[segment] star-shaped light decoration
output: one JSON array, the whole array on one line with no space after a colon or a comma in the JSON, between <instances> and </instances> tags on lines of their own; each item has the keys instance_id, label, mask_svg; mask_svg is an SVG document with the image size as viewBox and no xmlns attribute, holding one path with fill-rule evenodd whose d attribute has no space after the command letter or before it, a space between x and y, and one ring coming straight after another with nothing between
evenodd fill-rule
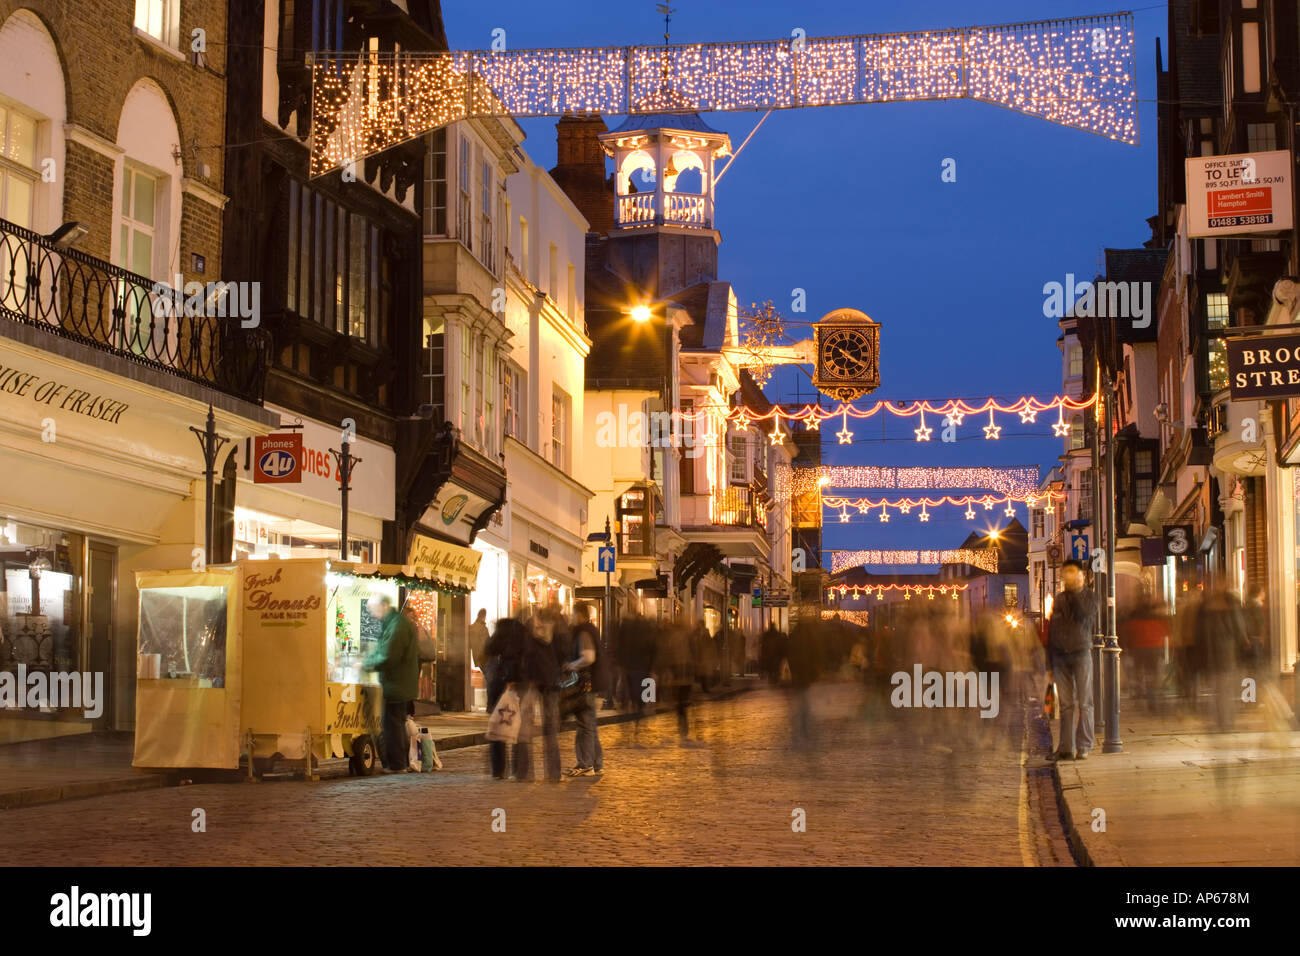
<instances>
[{"instance_id":1,"label":"star-shaped light decoration","mask_svg":"<svg viewBox=\"0 0 1300 956\"><path fill-rule=\"evenodd\" d=\"M1001 427L995 424L993 413L993 409L989 408L990 418L989 425L984 426L984 435L986 439L999 439Z\"/></svg>"},{"instance_id":2,"label":"star-shaped light decoration","mask_svg":"<svg viewBox=\"0 0 1300 956\"><path fill-rule=\"evenodd\" d=\"M858 507L861 514L869 514L869 508L868 504L864 501L860 502Z\"/></svg>"},{"instance_id":3,"label":"star-shaped light decoration","mask_svg":"<svg viewBox=\"0 0 1300 956\"><path fill-rule=\"evenodd\" d=\"M733 421L736 429L744 431L749 429L750 425L750 421L744 409L742 407Z\"/></svg>"},{"instance_id":4,"label":"star-shaped light decoration","mask_svg":"<svg viewBox=\"0 0 1300 956\"><path fill-rule=\"evenodd\" d=\"M930 441L933 429L926 426L924 415L924 409L920 413L920 426L914 430L917 441Z\"/></svg>"},{"instance_id":5,"label":"star-shaped light decoration","mask_svg":"<svg viewBox=\"0 0 1300 956\"><path fill-rule=\"evenodd\" d=\"M1064 406L1061 403L1058 407L1058 422L1053 424L1052 428L1055 437L1065 437L1069 435L1070 427L1065 421L1063 417Z\"/></svg>"},{"instance_id":6,"label":"star-shaped light decoration","mask_svg":"<svg viewBox=\"0 0 1300 956\"><path fill-rule=\"evenodd\" d=\"M843 418L843 425L842 430L836 433L839 444L851 444L853 433L848 429L847 412L845 412Z\"/></svg>"},{"instance_id":7,"label":"star-shaped light decoration","mask_svg":"<svg viewBox=\"0 0 1300 956\"><path fill-rule=\"evenodd\" d=\"M910 600L911 598L911 594L910 590L905 589L904 596L906 600Z\"/></svg>"},{"instance_id":8,"label":"star-shaped light decoration","mask_svg":"<svg viewBox=\"0 0 1300 956\"><path fill-rule=\"evenodd\" d=\"M819 431L820 425L820 420L817 416L815 411L810 410L807 416L803 419L808 429L814 431Z\"/></svg>"},{"instance_id":9,"label":"star-shaped light decoration","mask_svg":"<svg viewBox=\"0 0 1300 956\"><path fill-rule=\"evenodd\" d=\"M779 416L774 419L774 426L773 431L770 437L771 446L783 445L787 434L780 428L780 420Z\"/></svg>"},{"instance_id":10,"label":"star-shaped light decoration","mask_svg":"<svg viewBox=\"0 0 1300 956\"><path fill-rule=\"evenodd\" d=\"M927 592L928 599L933 600L934 598L934 593L933 589L929 589Z\"/></svg>"},{"instance_id":11,"label":"star-shaped light decoration","mask_svg":"<svg viewBox=\"0 0 1300 956\"><path fill-rule=\"evenodd\" d=\"M1049 499L1044 509L1044 514L1053 514L1055 509L1053 504L1051 500Z\"/></svg>"},{"instance_id":12,"label":"star-shaped light decoration","mask_svg":"<svg viewBox=\"0 0 1300 956\"><path fill-rule=\"evenodd\" d=\"M910 514L911 504L907 500L904 500L898 504L899 512L905 515Z\"/></svg>"},{"instance_id":13,"label":"star-shaped light decoration","mask_svg":"<svg viewBox=\"0 0 1300 956\"><path fill-rule=\"evenodd\" d=\"M958 594L955 588L951 593L951 597L954 601L958 598Z\"/></svg>"},{"instance_id":14,"label":"star-shaped light decoration","mask_svg":"<svg viewBox=\"0 0 1300 956\"><path fill-rule=\"evenodd\" d=\"M965 513L965 518L968 520L972 520L976 517L974 510L969 504Z\"/></svg>"},{"instance_id":15,"label":"star-shaped light decoration","mask_svg":"<svg viewBox=\"0 0 1300 956\"><path fill-rule=\"evenodd\" d=\"M886 507L882 502L882 509L879 518L880 521L886 523L889 521L889 515Z\"/></svg>"},{"instance_id":16,"label":"star-shaped light decoration","mask_svg":"<svg viewBox=\"0 0 1300 956\"><path fill-rule=\"evenodd\" d=\"M1030 400L1026 398L1024 407L1020 412L1020 419L1021 423L1036 423L1037 410L1033 409L1030 404Z\"/></svg>"},{"instance_id":17,"label":"star-shaped light decoration","mask_svg":"<svg viewBox=\"0 0 1300 956\"><path fill-rule=\"evenodd\" d=\"M924 505L922 505L922 510L919 516L919 520L923 522L928 522L930 517Z\"/></svg>"},{"instance_id":18,"label":"star-shaped light decoration","mask_svg":"<svg viewBox=\"0 0 1300 956\"><path fill-rule=\"evenodd\" d=\"M877 600L883 600L883 588L877 590Z\"/></svg>"},{"instance_id":19,"label":"star-shaped light decoration","mask_svg":"<svg viewBox=\"0 0 1300 956\"><path fill-rule=\"evenodd\" d=\"M965 415L955 404L952 410L945 416L945 424L952 426L957 426L961 425L964 419Z\"/></svg>"},{"instance_id":20,"label":"star-shaped light decoration","mask_svg":"<svg viewBox=\"0 0 1300 956\"><path fill-rule=\"evenodd\" d=\"M983 500L982 504L983 503L985 510L992 510L994 503L991 497L986 496Z\"/></svg>"},{"instance_id":21,"label":"star-shaped light decoration","mask_svg":"<svg viewBox=\"0 0 1300 956\"><path fill-rule=\"evenodd\" d=\"M1014 517L1016 512L1013 504L1009 498L1004 513L1007 517Z\"/></svg>"}]
</instances>

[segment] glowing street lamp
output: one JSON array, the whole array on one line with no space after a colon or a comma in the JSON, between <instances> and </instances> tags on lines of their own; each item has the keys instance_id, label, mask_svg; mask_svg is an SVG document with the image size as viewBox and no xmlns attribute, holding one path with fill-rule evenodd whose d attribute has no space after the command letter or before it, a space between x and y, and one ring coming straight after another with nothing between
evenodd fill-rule
<instances>
[{"instance_id":1,"label":"glowing street lamp","mask_svg":"<svg viewBox=\"0 0 1300 956\"><path fill-rule=\"evenodd\" d=\"M652 318L652 312L649 306L643 304L639 304L630 309L630 315L633 320L638 323L644 323L648 321Z\"/></svg>"}]
</instances>

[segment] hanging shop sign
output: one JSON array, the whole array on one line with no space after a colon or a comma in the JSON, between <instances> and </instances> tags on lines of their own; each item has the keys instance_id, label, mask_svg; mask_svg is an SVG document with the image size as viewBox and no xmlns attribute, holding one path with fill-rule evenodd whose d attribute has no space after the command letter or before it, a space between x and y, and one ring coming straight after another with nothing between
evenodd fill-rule
<instances>
[{"instance_id":1,"label":"hanging shop sign","mask_svg":"<svg viewBox=\"0 0 1300 956\"><path fill-rule=\"evenodd\" d=\"M476 583L482 552L448 542L440 541L425 535L415 534L409 551L407 563L415 574L466 587L473 588Z\"/></svg>"},{"instance_id":2,"label":"hanging shop sign","mask_svg":"<svg viewBox=\"0 0 1300 956\"><path fill-rule=\"evenodd\" d=\"M252 469L254 483L301 483L303 468L303 448L302 435L297 433L276 433L254 438Z\"/></svg>"},{"instance_id":3,"label":"hanging shop sign","mask_svg":"<svg viewBox=\"0 0 1300 956\"><path fill-rule=\"evenodd\" d=\"M1180 557L1189 555L1193 552L1194 540L1194 530L1192 525L1176 525L1164 526L1163 535L1166 556Z\"/></svg>"},{"instance_id":4,"label":"hanging shop sign","mask_svg":"<svg viewBox=\"0 0 1300 956\"><path fill-rule=\"evenodd\" d=\"M1300 395L1300 335L1283 336L1256 336L1248 338L1229 338L1225 340L1228 366L1230 395L1233 401L1295 397Z\"/></svg>"},{"instance_id":5,"label":"hanging shop sign","mask_svg":"<svg viewBox=\"0 0 1300 956\"><path fill-rule=\"evenodd\" d=\"M1185 160L1188 230L1190 237L1205 237L1279 232L1291 229L1293 224L1293 171L1290 151L1280 150L1241 154L1190 157Z\"/></svg>"}]
</instances>

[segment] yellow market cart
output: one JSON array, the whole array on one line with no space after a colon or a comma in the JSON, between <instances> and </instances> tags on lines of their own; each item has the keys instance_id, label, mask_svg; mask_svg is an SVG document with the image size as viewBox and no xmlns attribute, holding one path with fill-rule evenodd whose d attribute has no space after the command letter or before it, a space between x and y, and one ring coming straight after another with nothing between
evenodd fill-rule
<instances>
[{"instance_id":1,"label":"yellow market cart","mask_svg":"<svg viewBox=\"0 0 1300 956\"><path fill-rule=\"evenodd\" d=\"M405 565L366 565L312 558L275 560L252 559L199 571L138 571L139 629L134 767L247 769L250 776L268 770L277 760L299 762L307 776L319 760L348 757L352 773L367 775L377 767L382 694L374 674L362 671L361 662L380 637L381 623L366 611L368 598L381 593L400 609L400 591L456 590L456 586L417 576Z\"/></svg>"}]
</instances>

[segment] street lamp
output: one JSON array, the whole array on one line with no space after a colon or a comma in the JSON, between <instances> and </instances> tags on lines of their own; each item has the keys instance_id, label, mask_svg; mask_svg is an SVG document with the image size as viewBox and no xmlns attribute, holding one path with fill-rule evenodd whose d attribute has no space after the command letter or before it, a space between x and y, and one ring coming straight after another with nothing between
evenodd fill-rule
<instances>
[{"instance_id":1,"label":"street lamp","mask_svg":"<svg viewBox=\"0 0 1300 956\"><path fill-rule=\"evenodd\" d=\"M644 323L648 321L652 318L652 311L648 305L643 304L639 304L632 307L629 314L633 320L638 323Z\"/></svg>"}]
</instances>

